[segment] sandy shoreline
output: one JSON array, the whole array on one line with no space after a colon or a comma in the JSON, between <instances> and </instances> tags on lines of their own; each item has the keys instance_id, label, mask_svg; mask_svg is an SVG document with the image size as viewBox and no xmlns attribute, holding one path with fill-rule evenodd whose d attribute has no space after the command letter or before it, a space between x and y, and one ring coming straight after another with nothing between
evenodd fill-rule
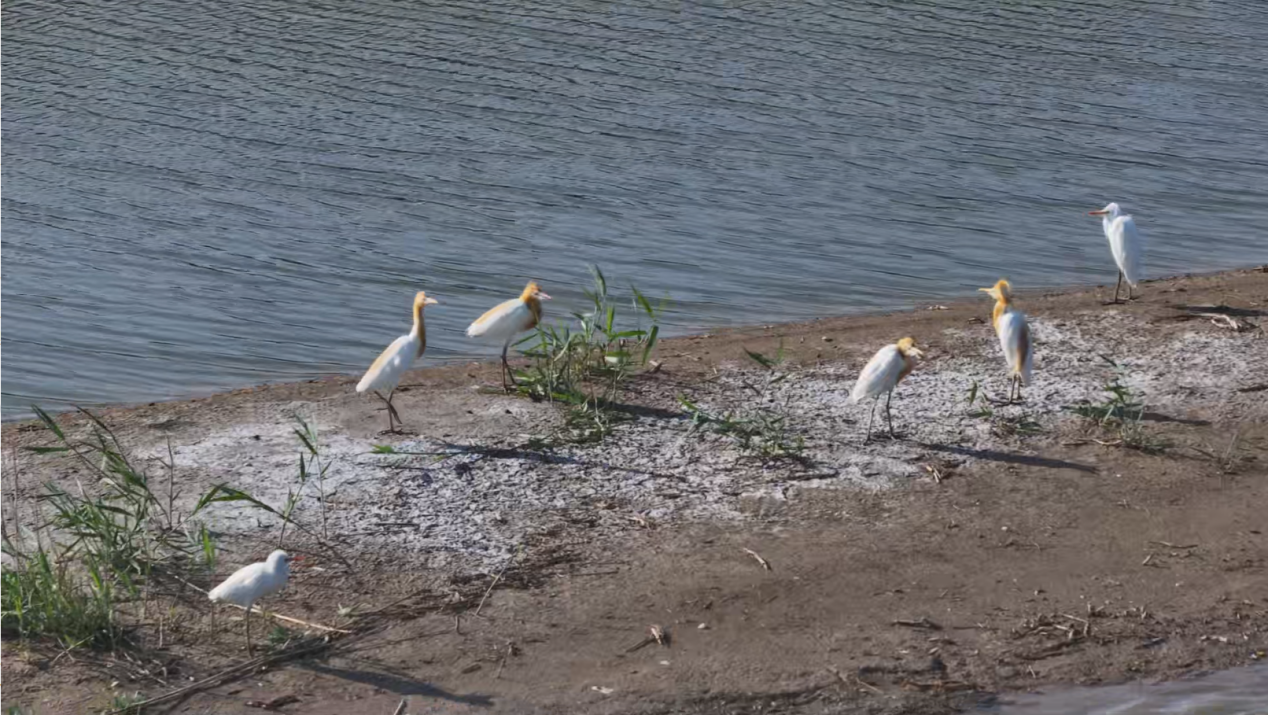
<instances>
[{"instance_id":1,"label":"sandy shoreline","mask_svg":"<svg viewBox=\"0 0 1268 715\"><path fill-rule=\"evenodd\" d=\"M269 687L296 690L307 712L337 712L345 695L383 706L403 691L382 685L387 671L445 693L481 693L492 709L511 711L708 712L729 698L777 696L794 713L850 704L861 712L951 712L972 697L1054 683L1174 676L1195 669L1243 664L1268 636L1268 582L1262 521L1268 471L1268 344L1259 325L1268 314L1268 273L1256 269L1148 282L1131 305L1105 306L1106 288L1021 293L1017 301L1032 319L1037 346L1035 383L1019 406L968 405L969 390L1000 394L1006 385L985 297L924 310L729 330L661 342L657 370L636 380L626 398L632 418L599 444L553 444L561 416L553 406L476 389L498 380L493 364L426 367L412 372L395 403L413 436L379 436L384 418L374 401L353 394L354 376L250 388L191 400L95 410L141 458L158 458L171 442L186 499L214 482L241 486L268 503L284 499L296 465L295 415L316 427L331 467L329 528L340 551L370 564L354 574L329 559L301 577L277 607L336 621L329 593L378 604L426 583L438 593L487 579L513 557L517 577L495 591L468 631L375 650L374 682L339 676L337 663L272 672ZM849 403L848 390L862 364L877 348L906 334L927 346L928 358L895 393L894 412L901 439L861 444L867 408ZM806 448L802 460L753 460L725 436L692 429L680 397L716 414L777 409ZM1146 450L1123 448L1069 411L1079 400L1099 400L1109 373L1099 354L1113 358L1145 405ZM224 506L212 513L235 564L259 552L274 527L257 513ZM75 469L56 459L23 454L18 497L29 498L43 481L72 481ZM71 699L50 677L5 659L5 676L21 676L39 703ZM3 424L6 468L22 446L46 444L48 435L28 421ZM614 648L661 621L678 635L669 650ZM375 636L386 641L427 632L447 616L421 612ZM783 344L786 378L765 389L767 372L744 356L744 349L772 355ZM462 700L414 693L440 712L489 708ZM218 661L182 653L182 667L197 673ZM484 658L511 643L512 658L495 657L497 678ZM219 712L251 711L209 693ZM67 414L58 419L69 430L82 429L82 419ZM775 567L767 572L744 549L760 553ZM374 445L393 445L398 454L375 454ZM101 687L91 676L75 692Z\"/></svg>"}]
</instances>

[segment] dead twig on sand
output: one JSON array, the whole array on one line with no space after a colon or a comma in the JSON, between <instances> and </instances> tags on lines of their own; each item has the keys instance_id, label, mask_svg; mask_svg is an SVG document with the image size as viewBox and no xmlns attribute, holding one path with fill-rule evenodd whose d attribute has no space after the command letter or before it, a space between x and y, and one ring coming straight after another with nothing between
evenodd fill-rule
<instances>
[{"instance_id":1,"label":"dead twig on sand","mask_svg":"<svg viewBox=\"0 0 1268 715\"><path fill-rule=\"evenodd\" d=\"M396 708L393 715L402 715L405 709L407 703L407 699L403 698L402 699Z\"/></svg>"},{"instance_id":2,"label":"dead twig on sand","mask_svg":"<svg viewBox=\"0 0 1268 715\"><path fill-rule=\"evenodd\" d=\"M110 711L108 715L118 715L142 711L160 704L182 699L187 696L247 674L261 667L273 665L321 651L331 646L333 642L328 635L320 643L290 651L285 651L255 658L221 671L213 675L159 696Z\"/></svg>"},{"instance_id":3,"label":"dead twig on sand","mask_svg":"<svg viewBox=\"0 0 1268 715\"><path fill-rule=\"evenodd\" d=\"M248 707L253 707L271 711L277 710L286 705L299 702L299 698L292 694L281 695L265 701L249 700L243 704Z\"/></svg>"},{"instance_id":4,"label":"dead twig on sand","mask_svg":"<svg viewBox=\"0 0 1268 715\"><path fill-rule=\"evenodd\" d=\"M624 653L631 653L641 649L652 643L656 642L654 638L650 636L643 639L634 645L626 649Z\"/></svg>"},{"instance_id":5,"label":"dead twig on sand","mask_svg":"<svg viewBox=\"0 0 1268 715\"><path fill-rule=\"evenodd\" d=\"M751 556L762 566L764 570L770 571L773 570L771 565L768 561L755 551L746 547L742 550Z\"/></svg>"},{"instance_id":6,"label":"dead twig on sand","mask_svg":"<svg viewBox=\"0 0 1268 715\"><path fill-rule=\"evenodd\" d=\"M495 586L499 582L509 566L519 555L517 551L517 554L509 558L497 575L493 579L480 600L474 613L474 617L479 617L483 606L486 600Z\"/></svg>"},{"instance_id":7,"label":"dead twig on sand","mask_svg":"<svg viewBox=\"0 0 1268 715\"><path fill-rule=\"evenodd\" d=\"M854 675L854 682L858 685L876 694L884 694L881 689L863 680L858 675ZM848 687L852 685L850 681L835 667L829 666L828 671L832 673L842 684Z\"/></svg>"},{"instance_id":8,"label":"dead twig on sand","mask_svg":"<svg viewBox=\"0 0 1268 715\"><path fill-rule=\"evenodd\" d=\"M659 625L652 625L649 629L650 635L625 650L625 653L631 653L641 649L653 643L668 647L669 641L669 636Z\"/></svg>"},{"instance_id":9,"label":"dead twig on sand","mask_svg":"<svg viewBox=\"0 0 1268 715\"><path fill-rule=\"evenodd\" d=\"M386 610L425 593L432 590L431 585L414 591L383 606L364 612L355 615L356 618L364 618L382 613Z\"/></svg>"},{"instance_id":10,"label":"dead twig on sand","mask_svg":"<svg viewBox=\"0 0 1268 715\"><path fill-rule=\"evenodd\" d=\"M1165 541L1150 541L1147 543L1159 545L1169 548L1178 549L1190 549L1197 548L1199 544L1191 544L1181 545L1175 544Z\"/></svg>"},{"instance_id":11,"label":"dead twig on sand","mask_svg":"<svg viewBox=\"0 0 1268 715\"><path fill-rule=\"evenodd\" d=\"M909 620L897 619L892 622L893 625L922 629L933 630L942 630L943 627L926 617L923 617L918 620Z\"/></svg>"},{"instance_id":12,"label":"dead twig on sand","mask_svg":"<svg viewBox=\"0 0 1268 715\"><path fill-rule=\"evenodd\" d=\"M668 647L668 636L662 627L658 625L650 625L650 634L657 644L663 647Z\"/></svg>"},{"instance_id":13,"label":"dead twig on sand","mask_svg":"<svg viewBox=\"0 0 1268 715\"><path fill-rule=\"evenodd\" d=\"M501 674L509 658L515 654L516 648L513 642L508 641L506 651L501 657L498 668L493 679L500 679Z\"/></svg>"},{"instance_id":14,"label":"dead twig on sand","mask_svg":"<svg viewBox=\"0 0 1268 715\"><path fill-rule=\"evenodd\" d=\"M312 628L331 633L347 634L351 634L352 631L340 629L279 614L261 610L253 607L251 612L285 622ZM239 605L230 603L229 605L244 611L250 610Z\"/></svg>"},{"instance_id":15,"label":"dead twig on sand","mask_svg":"<svg viewBox=\"0 0 1268 715\"><path fill-rule=\"evenodd\" d=\"M1202 313L1201 316L1209 318L1211 323L1219 327L1227 328L1239 333L1259 327L1249 322L1238 319L1226 314L1220 313Z\"/></svg>"}]
</instances>

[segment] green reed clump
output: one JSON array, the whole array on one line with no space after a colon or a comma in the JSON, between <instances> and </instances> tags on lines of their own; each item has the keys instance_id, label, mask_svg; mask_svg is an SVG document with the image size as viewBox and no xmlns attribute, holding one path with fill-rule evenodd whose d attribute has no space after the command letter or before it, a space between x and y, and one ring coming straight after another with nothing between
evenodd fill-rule
<instances>
[{"instance_id":1,"label":"green reed clump","mask_svg":"<svg viewBox=\"0 0 1268 715\"><path fill-rule=\"evenodd\" d=\"M622 308L625 301L612 295L604 275L597 266L591 268L594 286L585 292L591 304L589 311L573 313L574 324L539 325L535 334L520 342L523 354L530 359L530 366L515 373L519 392L533 399L562 403L567 406L566 436L569 441L597 441L609 433L614 424L626 418L626 413L616 409L623 387L630 377L648 364L659 335L659 318L664 306L653 304L633 285L629 302L635 317L634 325L624 324Z\"/></svg>"},{"instance_id":2,"label":"green reed clump","mask_svg":"<svg viewBox=\"0 0 1268 715\"><path fill-rule=\"evenodd\" d=\"M69 572L64 561L56 564L48 551L38 549L28 555L13 569L6 567L0 576L3 606L0 630L6 638L16 636L23 639L51 635L66 648L83 646L110 647L117 642L122 633L115 615L115 593L112 582L103 576L98 566L90 564L84 577ZM6 543L5 552L14 555Z\"/></svg>"},{"instance_id":3,"label":"green reed clump","mask_svg":"<svg viewBox=\"0 0 1268 715\"><path fill-rule=\"evenodd\" d=\"M80 410L89 420L89 436L85 439L70 438L47 412L35 407L36 414L56 440L55 446L29 448L35 453L69 455L94 482L70 492L50 482L36 502L46 507L36 518L38 526L25 534L16 527L12 538L6 533L2 549L12 562L3 569L3 592L0 596L0 629L6 637L34 638L53 637L65 647L116 645L121 632L117 607L124 602L144 600L147 586L157 570L211 570L217 549L205 525L191 521L198 509L185 514L176 508L175 466L169 445L166 478L151 476L144 467L133 461L113 431L89 411Z\"/></svg>"},{"instance_id":4,"label":"green reed clump","mask_svg":"<svg viewBox=\"0 0 1268 715\"><path fill-rule=\"evenodd\" d=\"M805 442L802 436L794 434L788 423L787 404L769 407L767 397L773 387L787 379L789 373L779 370L784 361L784 349L782 343L774 357L745 349L746 356L766 370L764 379L756 384L746 380L743 385L757 396L760 405L738 412L730 412L719 415L706 410L684 396L679 396L678 401L690 418L693 430L705 430L730 438L742 452L765 461L784 459L804 461Z\"/></svg>"},{"instance_id":5,"label":"green reed clump","mask_svg":"<svg viewBox=\"0 0 1268 715\"><path fill-rule=\"evenodd\" d=\"M1098 429L1114 437L1114 444L1149 453L1162 452L1171 445L1165 440L1153 433L1144 423L1145 404L1140 394L1127 384L1127 368L1110 358L1102 355L1101 359L1110 367L1110 376L1102 387L1104 398L1098 402L1085 400L1067 409L1084 418L1091 428Z\"/></svg>"}]
</instances>

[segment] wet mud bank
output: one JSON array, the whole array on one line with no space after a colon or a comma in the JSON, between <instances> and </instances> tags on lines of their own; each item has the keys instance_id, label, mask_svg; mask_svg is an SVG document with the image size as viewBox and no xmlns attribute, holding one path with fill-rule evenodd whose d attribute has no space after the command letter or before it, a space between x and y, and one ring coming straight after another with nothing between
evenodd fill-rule
<instances>
[{"instance_id":1,"label":"wet mud bank","mask_svg":"<svg viewBox=\"0 0 1268 715\"><path fill-rule=\"evenodd\" d=\"M1112 287L1017 295L1036 342L1035 378L1022 403L1004 404L1008 380L984 299L927 306L916 311L731 330L662 342L655 369L636 378L624 396L626 418L596 443L568 443L558 406L498 393L496 364L417 369L394 401L411 435L382 435L381 404L353 393L353 377L242 390L194 400L97 411L140 460L174 459L181 500L222 482L278 505L295 486L298 417L315 428L326 472L326 544L295 542L310 557L274 608L320 623L338 623L352 603L371 610L398 600L394 616L359 637L357 654L335 652L193 696L188 711L254 712L244 701L293 692L307 712L346 712L348 697L389 712L402 697L435 711L718 712L949 712L1053 684L1152 679L1257 662L1268 642L1263 506L1268 503L1268 346L1261 324L1268 315L1268 272L1253 270L1148 282L1136 302L1106 306ZM106 689L110 668L15 657L6 643L6 700L54 713ZM878 347L912 335L927 355L893 395L896 436L863 440L870 406L848 400L857 373ZM70 461L21 449L50 443L42 426L4 424L5 492L30 501L45 482L74 484L79 472ZM222 571L266 553L279 527L267 513L228 502L205 512L224 546ZM193 619L165 634L166 653L185 675L200 676L230 661L241 636ZM1136 406L1131 421L1105 419L1109 387ZM310 494L297 518L316 525L320 506ZM73 687L55 678L65 666L84 671ZM771 369L747 357L746 351L784 358ZM59 417L67 432L87 429L82 417ZM654 624L670 637L639 648Z\"/></svg>"}]
</instances>

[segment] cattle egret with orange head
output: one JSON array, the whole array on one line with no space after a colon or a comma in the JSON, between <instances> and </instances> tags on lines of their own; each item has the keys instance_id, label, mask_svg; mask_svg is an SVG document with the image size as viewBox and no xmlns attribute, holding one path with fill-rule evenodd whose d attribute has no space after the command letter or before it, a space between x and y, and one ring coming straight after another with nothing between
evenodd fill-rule
<instances>
[{"instance_id":1,"label":"cattle egret with orange head","mask_svg":"<svg viewBox=\"0 0 1268 715\"><path fill-rule=\"evenodd\" d=\"M1009 368L1012 382L1010 387L1009 402L1021 399L1021 386L1030 384L1032 368L1033 348L1030 332L1024 313L1012 305L1011 283L1001 278L993 287L978 289L995 299L992 321Z\"/></svg>"},{"instance_id":2,"label":"cattle egret with orange head","mask_svg":"<svg viewBox=\"0 0 1268 715\"><path fill-rule=\"evenodd\" d=\"M519 297L504 302L487 311L469 326L466 332L468 337L485 339L491 341L501 341L503 345L501 354L503 387L509 391L507 380L508 376L511 384L516 384L514 376L507 360L507 352L511 343L518 334L531 330L539 324L542 316L542 308L541 301L552 298L542 291L536 282L529 282Z\"/></svg>"},{"instance_id":3,"label":"cattle egret with orange head","mask_svg":"<svg viewBox=\"0 0 1268 715\"><path fill-rule=\"evenodd\" d=\"M893 390L915 367L917 358L923 357L923 352L915 347L914 338L906 337L894 344L888 345L880 349L865 366L853 389L851 397L853 402L857 403L868 397L874 398L864 443L869 442L876 408L882 394L887 395L886 408L886 416L890 437L894 437L890 406Z\"/></svg>"},{"instance_id":4,"label":"cattle egret with orange head","mask_svg":"<svg viewBox=\"0 0 1268 715\"><path fill-rule=\"evenodd\" d=\"M357 394L372 391L386 402L389 420L389 432L398 432L397 426L401 421L392 403L394 392L402 376L417 359L423 355L426 347L426 338L423 312L426 305L438 304L436 300L427 296L422 290L415 294L413 306L413 325L410 332L397 338L378 356L356 387ZM388 397L383 397L380 390L388 390Z\"/></svg>"}]
</instances>

